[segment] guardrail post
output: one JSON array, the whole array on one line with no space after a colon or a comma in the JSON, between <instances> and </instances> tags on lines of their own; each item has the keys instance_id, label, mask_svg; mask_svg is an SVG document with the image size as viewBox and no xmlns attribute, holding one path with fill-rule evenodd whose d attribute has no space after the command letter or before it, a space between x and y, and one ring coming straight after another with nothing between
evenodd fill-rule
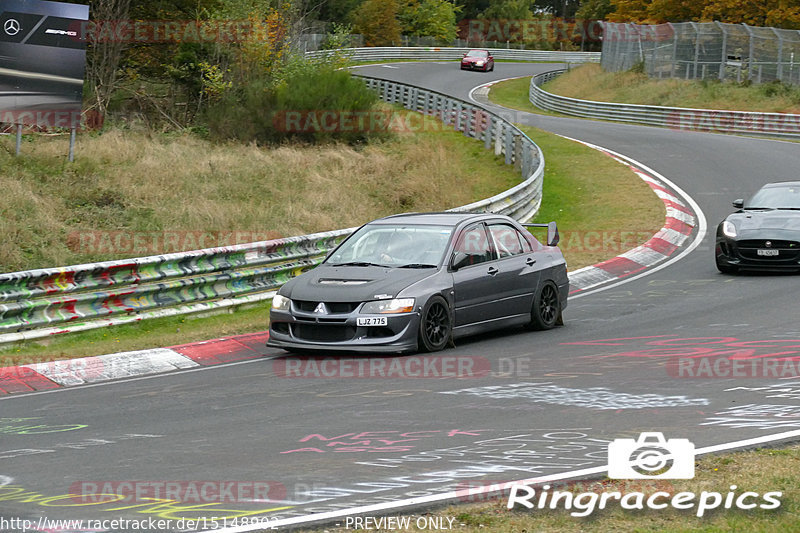
<instances>
[{"instance_id":1,"label":"guardrail post","mask_svg":"<svg viewBox=\"0 0 800 533\"><path fill-rule=\"evenodd\" d=\"M484 114L485 119L482 125L483 130L482 132L483 134L484 146L487 151L491 148L492 136L493 120L491 116L492 115Z\"/></svg>"},{"instance_id":2,"label":"guardrail post","mask_svg":"<svg viewBox=\"0 0 800 533\"><path fill-rule=\"evenodd\" d=\"M495 156L500 156L502 153L503 125L503 121L497 121L494 133L493 133L495 145Z\"/></svg>"},{"instance_id":3,"label":"guardrail post","mask_svg":"<svg viewBox=\"0 0 800 533\"><path fill-rule=\"evenodd\" d=\"M504 132L504 139L505 161L506 164L512 164L513 162L514 152L513 154L514 146L513 133L510 128L506 128Z\"/></svg>"},{"instance_id":4,"label":"guardrail post","mask_svg":"<svg viewBox=\"0 0 800 533\"><path fill-rule=\"evenodd\" d=\"M463 122L463 114L464 106L460 103L455 103L454 107L455 117L455 130L463 133L466 134Z\"/></svg>"},{"instance_id":5,"label":"guardrail post","mask_svg":"<svg viewBox=\"0 0 800 533\"><path fill-rule=\"evenodd\" d=\"M513 135L514 151L514 165L516 170L521 171L522 167L522 139L523 139L521 135L515 134Z\"/></svg>"}]
</instances>

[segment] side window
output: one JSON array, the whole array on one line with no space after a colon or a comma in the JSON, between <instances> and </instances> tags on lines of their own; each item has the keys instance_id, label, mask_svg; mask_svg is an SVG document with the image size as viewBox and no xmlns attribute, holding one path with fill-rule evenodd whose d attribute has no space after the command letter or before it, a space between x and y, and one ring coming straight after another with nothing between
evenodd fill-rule
<instances>
[{"instance_id":1,"label":"side window","mask_svg":"<svg viewBox=\"0 0 800 533\"><path fill-rule=\"evenodd\" d=\"M516 255L531 251L530 245L524 237L514 228L505 224L493 224L489 226L490 232L494 241L496 249L500 258Z\"/></svg>"},{"instance_id":2,"label":"side window","mask_svg":"<svg viewBox=\"0 0 800 533\"><path fill-rule=\"evenodd\" d=\"M483 224L477 224L466 229L459 237L454 250L455 254L462 258L466 265L473 265L492 260L493 256L488 237ZM463 259L465 255L467 259Z\"/></svg>"}]
</instances>

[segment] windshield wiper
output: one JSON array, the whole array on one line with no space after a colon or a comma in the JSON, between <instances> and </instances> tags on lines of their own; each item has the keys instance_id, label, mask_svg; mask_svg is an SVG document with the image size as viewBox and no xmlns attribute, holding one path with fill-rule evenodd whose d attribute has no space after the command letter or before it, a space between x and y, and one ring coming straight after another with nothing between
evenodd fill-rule
<instances>
[{"instance_id":1,"label":"windshield wiper","mask_svg":"<svg viewBox=\"0 0 800 533\"><path fill-rule=\"evenodd\" d=\"M371 266L382 267L386 267L386 265L376 264L376 263L356 261L340 263L332 263L328 265L335 267L342 266L350 266L367 267Z\"/></svg>"},{"instance_id":2,"label":"windshield wiper","mask_svg":"<svg viewBox=\"0 0 800 533\"><path fill-rule=\"evenodd\" d=\"M768 207L758 207L746 206L741 209L748 210L773 210L776 208Z\"/></svg>"},{"instance_id":3,"label":"windshield wiper","mask_svg":"<svg viewBox=\"0 0 800 533\"><path fill-rule=\"evenodd\" d=\"M435 268L438 266L433 264L415 263L409 263L411 264L407 264L397 267L398 268L413 268L417 269L426 268Z\"/></svg>"}]
</instances>

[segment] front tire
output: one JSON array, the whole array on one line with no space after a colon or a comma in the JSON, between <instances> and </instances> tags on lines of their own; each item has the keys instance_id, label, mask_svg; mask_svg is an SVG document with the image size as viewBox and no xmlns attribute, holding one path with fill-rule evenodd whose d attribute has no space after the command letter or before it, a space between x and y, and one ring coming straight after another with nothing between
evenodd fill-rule
<instances>
[{"instance_id":1,"label":"front tire","mask_svg":"<svg viewBox=\"0 0 800 533\"><path fill-rule=\"evenodd\" d=\"M429 299L424 308L420 317L419 340L418 342L420 349L429 352L433 352L441 350L446 347L450 341L452 334L452 321L449 307L445 299L437 295Z\"/></svg>"},{"instance_id":2,"label":"front tire","mask_svg":"<svg viewBox=\"0 0 800 533\"><path fill-rule=\"evenodd\" d=\"M531 314L531 328L535 330L547 330L563 323L561 304L558 289L554 283L548 280L543 285L534 298Z\"/></svg>"}]
</instances>

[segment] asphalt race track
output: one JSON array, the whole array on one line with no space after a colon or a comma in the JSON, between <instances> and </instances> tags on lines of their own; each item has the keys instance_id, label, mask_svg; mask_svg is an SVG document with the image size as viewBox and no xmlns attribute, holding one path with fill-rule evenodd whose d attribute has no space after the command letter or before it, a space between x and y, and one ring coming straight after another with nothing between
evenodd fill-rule
<instances>
[{"instance_id":1,"label":"asphalt race track","mask_svg":"<svg viewBox=\"0 0 800 533\"><path fill-rule=\"evenodd\" d=\"M710 229L695 250L670 266L620 284L572 297L565 315L566 326L545 332L511 331L460 341L456 347L432 356L339 358L323 366L287 357L277 349L254 361L86 387L0 398L0 515L31 519L162 519L173 530L237 526L257 515L274 521L416 498L419 506L434 500L436 495L472 485L567 474L606 465L608 441L658 431L670 438L689 438L698 448L795 431L800 439L800 308L797 275L719 275L713 262L713 229L731 209L731 200L749 195L764 182L797 178L800 148L794 143L518 113L514 120L608 148L636 160L671 180L697 202ZM402 81L467 99L472 88L488 81L552 70L558 65L498 63L493 73L461 72L457 62L395 64L359 68L361 74ZM217 499L186 496L207 481L230 483ZM178 519L201 517L210 521L186 527ZM360 363L371 377L356 377ZM101 493L126 494L126 499Z\"/></svg>"}]
</instances>

